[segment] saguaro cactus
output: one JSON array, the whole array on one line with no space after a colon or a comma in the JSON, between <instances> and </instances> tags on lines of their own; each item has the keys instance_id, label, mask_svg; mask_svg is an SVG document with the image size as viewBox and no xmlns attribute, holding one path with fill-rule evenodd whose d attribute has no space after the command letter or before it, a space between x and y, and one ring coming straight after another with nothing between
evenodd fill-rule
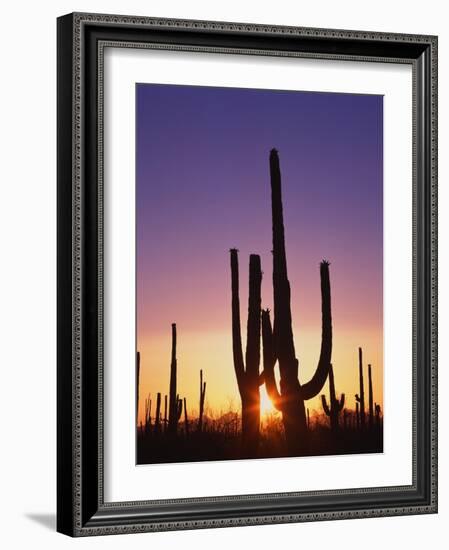
<instances>
[{"instance_id":1,"label":"saguaro cactus","mask_svg":"<svg viewBox=\"0 0 449 550\"><path fill-rule=\"evenodd\" d=\"M328 375L332 349L332 329L329 263L323 260L320 265L322 309L322 334L320 358L315 372L311 380L304 384L300 384L298 377L299 363L296 357L293 335L290 296L290 286L287 273L287 262L286 257L280 170L278 153L274 148L270 154L271 196L272 202L273 268L274 319L272 330L269 310L262 311L262 334L264 350L264 375L267 391L275 407L281 411L287 445L291 452L300 452L307 449L308 443L306 419L304 401L315 397L321 390ZM279 361L280 379L280 390L277 389L274 374L274 364Z\"/></svg>"},{"instance_id":2,"label":"saguaro cactus","mask_svg":"<svg viewBox=\"0 0 449 550\"><path fill-rule=\"evenodd\" d=\"M362 429L365 427L365 399L364 388L363 367L362 348L359 347L359 373L360 395L357 393L355 397L360 406L360 425Z\"/></svg>"},{"instance_id":3,"label":"saguaro cactus","mask_svg":"<svg viewBox=\"0 0 449 550\"><path fill-rule=\"evenodd\" d=\"M150 430L151 426L151 415L152 403L151 396L149 393L148 396L145 400L145 430L146 434Z\"/></svg>"},{"instance_id":4,"label":"saguaro cactus","mask_svg":"<svg viewBox=\"0 0 449 550\"><path fill-rule=\"evenodd\" d=\"M339 427L339 415L342 410L344 406L345 399L345 395L343 392L341 395L340 401L336 398L334 376L333 367L331 363L329 370L329 380L330 402L328 406L325 395L321 395L322 405L325 413L330 419L331 430L335 432Z\"/></svg>"},{"instance_id":5,"label":"saguaro cactus","mask_svg":"<svg viewBox=\"0 0 449 550\"><path fill-rule=\"evenodd\" d=\"M186 437L189 433L189 425L187 409L186 403L186 399L185 396L183 400L184 408L184 425Z\"/></svg>"},{"instance_id":6,"label":"saguaro cactus","mask_svg":"<svg viewBox=\"0 0 449 550\"><path fill-rule=\"evenodd\" d=\"M141 352L137 351L136 356L136 425L138 425L139 400L140 375L140 353Z\"/></svg>"},{"instance_id":7,"label":"saguaro cactus","mask_svg":"<svg viewBox=\"0 0 449 550\"><path fill-rule=\"evenodd\" d=\"M260 358L260 341L261 283L262 277L260 256L254 254L250 255L249 266L249 294L248 305L247 338L245 361L243 357L240 318L238 253L236 249L230 249L232 300L232 328L234 368L242 404L242 433L243 445L245 454L254 454L257 450L259 442L260 416L260 398L259 387L262 382L259 372Z\"/></svg>"},{"instance_id":8,"label":"saguaro cactus","mask_svg":"<svg viewBox=\"0 0 449 550\"><path fill-rule=\"evenodd\" d=\"M177 333L176 324L172 323L172 342L171 359L170 374L169 397L169 408L168 431L173 434L176 434L178 422L180 415L178 413L179 403L178 405L179 397L177 394L177 360L176 356L177 340ZM181 406L182 408L182 401Z\"/></svg>"},{"instance_id":9,"label":"saguaro cactus","mask_svg":"<svg viewBox=\"0 0 449 550\"><path fill-rule=\"evenodd\" d=\"M360 417L359 402L356 401L356 428L359 429L360 427Z\"/></svg>"},{"instance_id":10,"label":"saguaro cactus","mask_svg":"<svg viewBox=\"0 0 449 550\"><path fill-rule=\"evenodd\" d=\"M376 423L378 427L380 424L380 419L381 409L380 405L376 403L375 405L375 409Z\"/></svg>"},{"instance_id":11,"label":"saguaro cactus","mask_svg":"<svg viewBox=\"0 0 449 550\"><path fill-rule=\"evenodd\" d=\"M167 429L167 422L168 422L167 418L167 414L168 406L167 408L168 402L167 395L165 395L164 398L164 418L163 422L164 428L164 433Z\"/></svg>"},{"instance_id":12,"label":"saguaro cactus","mask_svg":"<svg viewBox=\"0 0 449 550\"><path fill-rule=\"evenodd\" d=\"M160 414L161 408L161 393L159 392L157 393L156 408L155 422L155 426L154 428L156 432L160 432L160 420L161 412Z\"/></svg>"},{"instance_id":13,"label":"saguaro cactus","mask_svg":"<svg viewBox=\"0 0 449 550\"><path fill-rule=\"evenodd\" d=\"M181 417L183 408L183 399L180 399L178 394L176 397L176 423L177 421L177 424Z\"/></svg>"},{"instance_id":14,"label":"saguaro cactus","mask_svg":"<svg viewBox=\"0 0 449 550\"><path fill-rule=\"evenodd\" d=\"M369 427L372 428L374 424L374 410L373 397L372 376L371 364L368 364L368 372L369 394Z\"/></svg>"},{"instance_id":15,"label":"saguaro cactus","mask_svg":"<svg viewBox=\"0 0 449 550\"><path fill-rule=\"evenodd\" d=\"M204 406L205 400L206 386L206 382L204 381L203 383L203 372L201 368L200 373L200 383L199 406L199 410L198 427L198 431L202 432L203 422Z\"/></svg>"}]
</instances>

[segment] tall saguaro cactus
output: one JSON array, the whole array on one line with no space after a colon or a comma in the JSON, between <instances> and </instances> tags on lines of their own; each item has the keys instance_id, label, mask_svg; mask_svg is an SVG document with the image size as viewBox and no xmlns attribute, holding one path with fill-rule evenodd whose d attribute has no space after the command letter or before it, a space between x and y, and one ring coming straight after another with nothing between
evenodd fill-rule
<instances>
[{"instance_id":1,"label":"tall saguaro cactus","mask_svg":"<svg viewBox=\"0 0 449 550\"><path fill-rule=\"evenodd\" d=\"M298 377L299 365L294 346L290 297L290 287L287 272L280 169L278 152L274 148L270 154L270 164L272 211L274 316L272 330L269 310L262 311L262 334L264 350L264 375L267 391L275 407L281 411L287 445L291 452L300 452L307 449L308 439L304 401L312 398L319 394L328 376L332 349L332 329L329 263L323 260L320 265L322 312L322 334L320 358L315 372L311 380L304 384L300 383ZM279 364L280 376L280 388L278 391L274 375L274 367L277 360Z\"/></svg>"},{"instance_id":2,"label":"tall saguaro cactus","mask_svg":"<svg viewBox=\"0 0 449 550\"><path fill-rule=\"evenodd\" d=\"M198 430L200 432L202 431L203 423L204 406L205 400L206 386L206 382L204 381L203 383L203 372L201 368L200 371L200 388L199 407Z\"/></svg>"},{"instance_id":3,"label":"tall saguaro cactus","mask_svg":"<svg viewBox=\"0 0 449 550\"><path fill-rule=\"evenodd\" d=\"M371 364L368 364L368 372L369 394L369 425L370 429L373 427L374 423L374 407L373 396L372 377L372 373Z\"/></svg>"},{"instance_id":4,"label":"tall saguaro cactus","mask_svg":"<svg viewBox=\"0 0 449 550\"><path fill-rule=\"evenodd\" d=\"M321 395L322 405L325 413L330 419L331 430L334 432L339 430L339 415L342 410L344 406L345 399L345 395L343 392L341 395L340 401L336 398L334 377L333 368L332 363L329 368L329 380L330 402L328 406L325 395Z\"/></svg>"},{"instance_id":5,"label":"tall saguaro cactus","mask_svg":"<svg viewBox=\"0 0 449 550\"><path fill-rule=\"evenodd\" d=\"M169 397L169 408L168 431L173 434L176 433L179 418L178 411L179 403L178 405L179 398L177 394L177 359L176 355L177 341L177 331L176 324L172 323L172 340L171 359L170 374Z\"/></svg>"},{"instance_id":6,"label":"tall saguaro cactus","mask_svg":"<svg viewBox=\"0 0 449 550\"><path fill-rule=\"evenodd\" d=\"M261 377L259 373L260 357L260 341L261 285L262 277L260 256L254 254L250 255L249 266L249 287L247 333L247 339L245 361L243 357L240 318L239 279L238 250L230 249L232 300L232 328L234 368L242 404L242 434L244 453L249 454L254 454L258 448L260 432L260 398L259 387L261 383Z\"/></svg>"},{"instance_id":7,"label":"tall saguaro cactus","mask_svg":"<svg viewBox=\"0 0 449 550\"><path fill-rule=\"evenodd\" d=\"M363 368L363 364L362 349L363 348L359 347L359 374L360 394L356 394L356 400L360 406L359 415L360 413L360 425L362 429L365 427L365 400L364 387Z\"/></svg>"}]
</instances>

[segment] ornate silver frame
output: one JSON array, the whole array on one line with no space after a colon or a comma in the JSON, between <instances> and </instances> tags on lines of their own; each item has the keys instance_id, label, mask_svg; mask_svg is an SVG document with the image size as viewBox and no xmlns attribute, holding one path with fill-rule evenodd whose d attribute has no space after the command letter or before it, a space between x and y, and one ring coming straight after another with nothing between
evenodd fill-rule
<instances>
[{"instance_id":1,"label":"ornate silver frame","mask_svg":"<svg viewBox=\"0 0 449 550\"><path fill-rule=\"evenodd\" d=\"M437 37L430 36L287 27L90 14L71 14L58 19L58 531L74 536L80 536L151 531L427 513L437 512ZM273 494L131 502L105 503L103 496L103 257L103 53L106 46L214 52L228 54L288 56L411 64L413 68L413 186L414 198L413 313L413 482L411 486ZM93 415L97 421L87 423L84 419Z\"/></svg>"}]
</instances>

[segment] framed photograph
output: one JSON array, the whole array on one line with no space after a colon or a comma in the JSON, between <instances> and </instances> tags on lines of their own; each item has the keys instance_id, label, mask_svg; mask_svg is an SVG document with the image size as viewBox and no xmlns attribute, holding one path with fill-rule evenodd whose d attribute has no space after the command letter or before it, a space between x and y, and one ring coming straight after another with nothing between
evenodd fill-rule
<instances>
[{"instance_id":1,"label":"framed photograph","mask_svg":"<svg viewBox=\"0 0 449 550\"><path fill-rule=\"evenodd\" d=\"M427 513L437 512L437 37L427 36L75 13L58 18L58 531L75 536Z\"/></svg>"}]
</instances>

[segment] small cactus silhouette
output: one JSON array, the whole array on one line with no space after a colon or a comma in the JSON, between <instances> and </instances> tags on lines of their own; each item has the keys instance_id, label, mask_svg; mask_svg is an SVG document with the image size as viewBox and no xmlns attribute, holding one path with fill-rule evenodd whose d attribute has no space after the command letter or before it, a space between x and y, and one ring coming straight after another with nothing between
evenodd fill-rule
<instances>
[{"instance_id":1,"label":"small cactus silhouette","mask_svg":"<svg viewBox=\"0 0 449 550\"><path fill-rule=\"evenodd\" d=\"M341 395L340 401L336 398L333 366L331 363L329 370L329 381L330 401L328 406L325 395L322 395L321 397L323 409L325 413L330 419L331 430L335 432L339 429L339 415L342 410L344 406L345 399L345 395L343 392Z\"/></svg>"},{"instance_id":2,"label":"small cactus silhouette","mask_svg":"<svg viewBox=\"0 0 449 550\"><path fill-rule=\"evenodd\" d=\"M172 345L171 356L170 375L169 398L169 407L168 430L171 434L176 434L178 423L182 410L182 401L179 400L179 396L177 393L177 359L176 355L177 343L177 328L175 322L172 325Z\"/></svg>"},{"instance_id":3,"label":"small cactus silhouette","mask_svg":"<svg viewBox=\"0 0 449 550\"><path fill-rule=\"evenodd\" d=\"M177 395L176 398L176 420L178 423L180 419L182 414L183 406L183 400L179 398L179 395Z\"/></svg>"},{"instance_id":4,"label":"small cactus silhouette","mask_svg":"<svg viewBox=\"0 0 449 550\"><path fill-rule=\"evenodd\" d=\"M368 364L368 373L369 395L369 425L370 429L373 427L374 423L374 413L373 396L372 377L372 373L371 364Z\"/></svg>"},{"instance_id":5,"label":"small cactus silhouette","mask_svg":"<svg viewBox=\"0 0 449 550\"><path fill-rule=\"evenodd\" d=\"M360 402L356 401L356 427L358 431L360 428L360 410L359 403ZM356 398L357 400L357 395Z\"/></svg>"},{"instance_id":6,"label":"small cactus silhouette","mask_svg":"<svg viewBox=\"0 0 449 550\"><path fill-rule=\"evenodd\" d=\"M148 394L148 396L145 400L145 421L144 428L146 433L150 432L152 420L151 417L151 413L152 405L151 394Z\"/></svg>"},{"instance_id":7,"label":"small cactus silhouette","mask_svg":"<svg viewBox=\"0 0 449 550\"><path fill-rule=\"evenodd\" d=\"M137 351L136 356L136 426L138 422L139 403L139 399L140 379L140 353L141 352Z\"/></svg>"},{"instance_id":8,"label":"small cactus silhouette","mask_svg":"<svg viewBox=\"0 0 449 550\"><path fill-rule=\"evenodd\" d=\"M376 403L375 405L375 409L376 423L379 427L380 424L380 421L381 409L380 405Z\"/></svg>"},{"instance_id":9,"label":"small cactus silhouette","mask_svg":"<svg viewBox=\"0 0 449 550\"><path fill-rule=\"evenodd\" d=\"M157 394L156 407L155 426L154 428L156 432L160 432L160 419L161 399L161 394L159 391Z\"/></svg>"},{"instance_id":10,"label":"small cactus silhouette","mask_svg":"<svg viewBox=\"0 0 449 550\"><path fill-rule=\"evenodd\" d=\"M200 373L200 388L199 407L198 430L200 432L202 431L203 423L204 406L205 400L206 386L206 382L204 381L203 383L203 372L201 368Z\"/></svg>"},{"instance_id":11,"label":"small cactus silhouette","mask_svg":"<svg viewBox=\"0 0 449 550\"><path fill-rule=\"evenodd\" d=\"M184 410L184 427L186 436L190 435L189 434L189 423L187 409L186 400L185 396L183 400Z\"/></svg>"},{"instance_id":12,"label":"small cactus silhouette","mask_svg":"<svg viewBox=\"0 0 449 550\"><path fill-rule=\"evenodd\" d=\"M360 394L356 394L355 397L360 406L359 412L360 416L360 427L363 429L365 426L365 400L364 387L363 368L363 364L362 349L363 348L359 347L359 374Z\"/></svg>"}]
</instances>

